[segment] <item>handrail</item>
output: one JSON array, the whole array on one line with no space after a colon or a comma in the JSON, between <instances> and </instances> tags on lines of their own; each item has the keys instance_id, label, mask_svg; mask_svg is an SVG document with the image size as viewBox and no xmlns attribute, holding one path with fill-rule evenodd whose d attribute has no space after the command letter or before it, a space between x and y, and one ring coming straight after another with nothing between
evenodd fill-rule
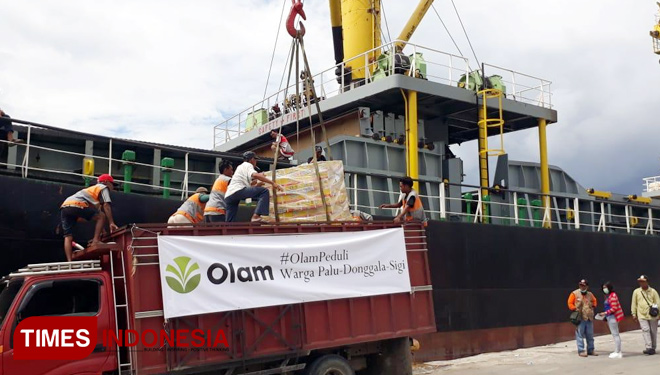
<instances>
[{"instance_id":1,"label":"handrail","mask_svg":"<svg viewBox=\"0 0 660 375\"><path fill-rule=\"evenodd\" d=\"M655 227L660 216L660 206L650 206L633 202L601 201L588 197L581 198L572 194L544 194L501 189L497 189L497 195L502 197L502 201L483 198L479 186L473 185L452 184L442 181L438 186L439 195L419 195L425 202L426 212L441 220L447 220L451 217L456 217L463 221L501 224L534 226L541 228L547 225L562 230L590 230L596 232L607 232L619 229L631 234L656 235ZM391 209L380 209L377 205L390 197L393 192L375 189L357 188L357 173L349 177L348 181L353 181L352 186L347 186L348 197L353 197L350 206L359 209L366 209L372 214L381 213ZM447 196L445 192L450 185L473 188L476 194L472 198ZM544 196L550 197L553 204L549 206L536 205L532 202ZM358 201L359 193L372 194L368 202L374 202L374 206ZM451 202L460 202L461 211L450 211ZM518 197L525 197L524 204L519 203ZM597 221L592 222L584 220L590 217ZM427 204L440 209L431 209ZM376 199L377 194L382 199Z\"/></svg>"},{"instance_id":2,"label":"handrail","mask_svg":"<svg viewBox=\"0 0 660 375\"><path fill-rule=\"evenodd\" d=\"M360 85L368 84L373 82L373 73L379 66L379 62L373 59L375 52L393 50L393 46L400 41L394 40L389 43L369 50L346 61L324 70L312 77L317 93L325 93L319 97L308 100L301 96L300 101L307 100L307 105L301 105L297 103L286 113L286 101L290 98L284 98L282 94L295 92L295 83L283 88L235 115L225 120L214 127L214 147L217 147L252 130L247 123L248 119L253 119L258 112L262 116L267 116L267 122L259 122L258 127L278 118L293 114L299 116L307 116L302 112L308 107L310 100L324 100L330 97L343 93L348 86L344 80L346 74L345 67L348 62L364 59L365 80ZM470 75L469 59L435 49L405 42L415 57L417 52L423 52L434 56L424 56L428 71L425 78L440 83L444 83L457 86L461 75ZM487 67L507 72L512 76L513 86L513 95L507 95L513 100L540 105L552 109L550 81L533 76L498 67L493 64ZM516 91L517 87L522 87L526 92L530 90L539 93L540 98L528 98L523 95L523 91ZM271 112L271 107L276 104L282 105L281 114L277 116ZM446 74L439 76L432 71L433 67L447 68ZM432 57L439 55L448 60L448 63L441 63ZM387 75L395 74L395 64L390 63ZM455 61L463 61L462 66L455 66ZM335 70L340 72L339 81L335 74ZM325 87L332 86L332 90Z\"/></svg>"},{"instance_id":3,"label":"handrail","mask_svg":"<svg viewBox=\"0 0 660 375\"><path fill-rule=\"evenodd\" d=\"M181 200L185 199L192 191L188 189L191 175L200 175L214 178L218 175L213 171L197 171L188 169L188 154L202 154L232 160L240 160L240 158L224 153L220 154L202 153L191 151L185 153L185 169L163 167L159 164L150 164L133 161L129 162L112 157L113 138L86 134L79 132L56 128L51 126L37 124L21 120L12 119L12 121L20 124L27 129L26 142L18 144L4 140L0 140L0 144L17 147L17 150L23 148L22 161L10 162L0 162L0 165L12 169L19 169L22 177L26 179L31 171L50 173L57 175L71 176L84 178L93 178L94 176L53 168L44 168L30 164L30 152L41 151L62 155L79 157L81 161L85 159L96 159L108 162L109 171L111 171L113 161L144 167L156 170L182 173L184 177L180 188L169 186L162 186L158 184L148 184L116 178L115 181L131 186L144 187L156 190L166 190L176 192L181 192ZM108 141L108 156L95 155L53 148L34 144L33 139L33 128L38 128L79 135L84 139L104 139ZM178 151L182 149L162 147L158 145L153 145L154 148ZM139 145L152 146L147 143L135 142ZM227 154L231 157L226 158Z\"/></svg>"},{"instance_id":4,"label":"handrail","mask_svg":"<svg viewBox=\"0 0 660 375\"><path fill-rule=\"evenodd\" d=\"M644 188L643 192L647 192L660 191L660 176L652 176L654 177L649 177L643 178L644 184Z\"/></svg>"},{"instance_id":5,"label":"handrail","mask_svg":"<svg viewBox=\"0 0 660 375\"><path fill-rule=\"evenodd\" d=\"M152 147L158 149L186 153L190 153L191 155L220 157L221 158L233 161L242 161L242 156L231 152L205 151L200 149L181 147L170 145L154 143L143 141L125 139L100 135L86 133L78 131L56 127L35 122L12 118L11 122L15 124L20 124L24 127L28 128L32 127L40 129L51 130L67 134L77 135L89 140L119 141L141 146ZM268 158L264 158L264 160L269 160Z\"/></svg>"}]
</instances>

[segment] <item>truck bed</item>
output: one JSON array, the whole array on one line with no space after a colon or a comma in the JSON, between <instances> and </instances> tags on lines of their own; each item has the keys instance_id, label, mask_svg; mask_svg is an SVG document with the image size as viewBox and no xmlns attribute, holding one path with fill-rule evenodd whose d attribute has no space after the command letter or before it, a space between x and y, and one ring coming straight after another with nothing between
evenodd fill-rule
<instances>
[{"instance_id":1,"label":"truck bed","mask_svg":"<svg viewBox=\"0 0 660 375\"><path fill-rule=\"evenodd\" d=\"M272 358L290 358L294 363L296 358L308 355L311 351L416 335L435 331L435 324L425 231L421 224L406 224L404 228L409 273L413 292L287 305L191 316L164 320L158 261L157 234L200 236L210 235L285 234L361 231L399 227L401 225L389 222L361 223L348 223L254 225L244 224L202 225L174 228L151 224L131 226L112 235L117 247L102 257L104 266L110 272L110 256L117 265L123 256L126 269L129 312L130 320L127 327L119 315L119 325L142 332L146 330L198 329L215 332L222 327L230 347L224 351L172 350L166 347L161 350L145 350L141 343L130 352L132 366L139 374L186 373L193 370L217 368L234 364L247 364ZM123 290L122 278L117 277L116 290ZM121 304L121 292L116 303ZM120 275L115 269L115 276Z\"/></svg>"}]
</instances>

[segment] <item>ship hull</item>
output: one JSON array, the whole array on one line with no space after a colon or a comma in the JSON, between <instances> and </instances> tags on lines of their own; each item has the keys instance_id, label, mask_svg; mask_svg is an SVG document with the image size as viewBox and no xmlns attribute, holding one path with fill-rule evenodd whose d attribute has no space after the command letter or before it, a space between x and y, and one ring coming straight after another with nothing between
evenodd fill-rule
<instances>
[{"instance_id":1,"label":"ship hull","mask_svg":"<svg viewBox=\"0 0 660 375\"><path fill-rule=\"evenodd\" d=\"M431 221L426 229L433 288L437 332L419 338L422 345L416 360L440 360L487 352L554 343L573 337L574 327L568 322L567 297L581 278L589 279L594 292L601 302L600 283L609 279L616 287L626 314L630 315L630 298L639 274L648 274L652 283L660 278L660 238L653 236L640 236L507 226ZM7 176L0 176L0 255L0 274L4 275L29 263L65 261L61 237L54 232L59 220L59 206L64 199L82 187ZM113 210L117 224L166 222L168 217L179 207L180 201L141 195L112 192ZM80 224L74 230L74 238L83 244L92 236L92 224ZM637 327L628 317L621 327L625 330ZM596 332L607 333L605 324L596 322ZM242 219L249 219L249 209L239 212Z\"/></svg>"},{"instance_id":2,"label":"ship hull","mask_svg":"<svg viewBox=\"0 0 660 375\"><path fill-rule=\"evenodd\" d=\"M567 299L570 292L577 288L578 279L586 278L599 301L598 311L602 311L603 295L599 288L604 281L611 281L615 286L625 313L629 317L632 292L637 287L636 279L641 274L649 275L652 285L655 279L660 283L660 237L535 228L432 221L426 229L433 288L437 333L421 338L422 348L417 359L432 360L453 358L486 352L549 344L574 337L574 327L568 321ZM622 325L623 330L639 328L628 318ZM609 332L604 322L596 322L596 331L602 333Z\"/></svg>"}]
</instances>

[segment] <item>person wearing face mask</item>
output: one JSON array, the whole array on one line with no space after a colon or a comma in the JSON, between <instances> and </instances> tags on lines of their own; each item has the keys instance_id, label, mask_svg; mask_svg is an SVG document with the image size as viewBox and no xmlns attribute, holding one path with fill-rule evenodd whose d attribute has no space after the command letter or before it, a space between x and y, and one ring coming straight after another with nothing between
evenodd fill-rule
<instances>
[{"instance_id":1,"label":"person wearing face mask","mask_svg":"<svg viewBox=\"0 0 660 375\"><path fill-rule=\"evenodd\" d=\"M615 351L609 355L609 358L616 359L622 358L621 344L621 340L619 332L619 327L618 323L623 320L624 314L617 295L614 291L614 287L611 282L608 281L602 285L602 290L605 295L604 309L605 311L598 314L598 315L606 320L615 343Z\"/></svg>"},{"instance_id":2,"label":"person wearing face mask","mask_svg":"<svg viewBox=\"0 0 660 375\"><path fill-rule=\"evenodd\" d=\"M569 295L568 302L568 306L571 311L579 311L581 319L577 326L575 334L579 356L583 357L592 356L596 356L594 342L594 331L593 322L595 314L594 310L597 305L597 301L594 295L588 289L588 283L586 279L581 279L578 284L579 288L575 290ZM586 339L587 343L587 347L585 352L584 340Z\"/></svg>"}]
</instances>

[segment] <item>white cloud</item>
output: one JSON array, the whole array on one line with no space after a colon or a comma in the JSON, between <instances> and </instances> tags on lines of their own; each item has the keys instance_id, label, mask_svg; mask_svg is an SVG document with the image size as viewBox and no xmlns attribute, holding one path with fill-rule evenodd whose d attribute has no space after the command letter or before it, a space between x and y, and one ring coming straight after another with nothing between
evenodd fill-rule
<instances>
[{"instance_id":1,"label":"white cloud","mask_svg":"<svg viewBox=\"0 0 660 375\"><path fill-rule=\"evenodd\" d=\"M212 144L212 125L254 103L262 97L282 2L277 0L210 1L141 0L137 1L31 1L0 1L3 10L0 25L0 105L14 117L73 129L164 143L210 148ZM549 127L550 162L561 166L588 187L633 189L641 177L657 173L657 153L660 68L651 51L649 32L653 21L654 1L566 0L543 2L524 0L456 1L480 60L552 80L560 122ZM327 1L306 1L307 48L314 72L332 66L333 58ZM414 37L415 43L455 53L455 49L431 10ZM536 131L528 131L506 137L505 144L512 159L538 160ZM415 1L383 0L390 31L395 38L411 12ZM436 6L465 54L472 56L449 1L436 1ZM283 71L290 40L282 29L269 92L276 91ZM468 142L455 151L465 159L469 182L476 182L476 146Z\"/></svg>"}]
</instances>

